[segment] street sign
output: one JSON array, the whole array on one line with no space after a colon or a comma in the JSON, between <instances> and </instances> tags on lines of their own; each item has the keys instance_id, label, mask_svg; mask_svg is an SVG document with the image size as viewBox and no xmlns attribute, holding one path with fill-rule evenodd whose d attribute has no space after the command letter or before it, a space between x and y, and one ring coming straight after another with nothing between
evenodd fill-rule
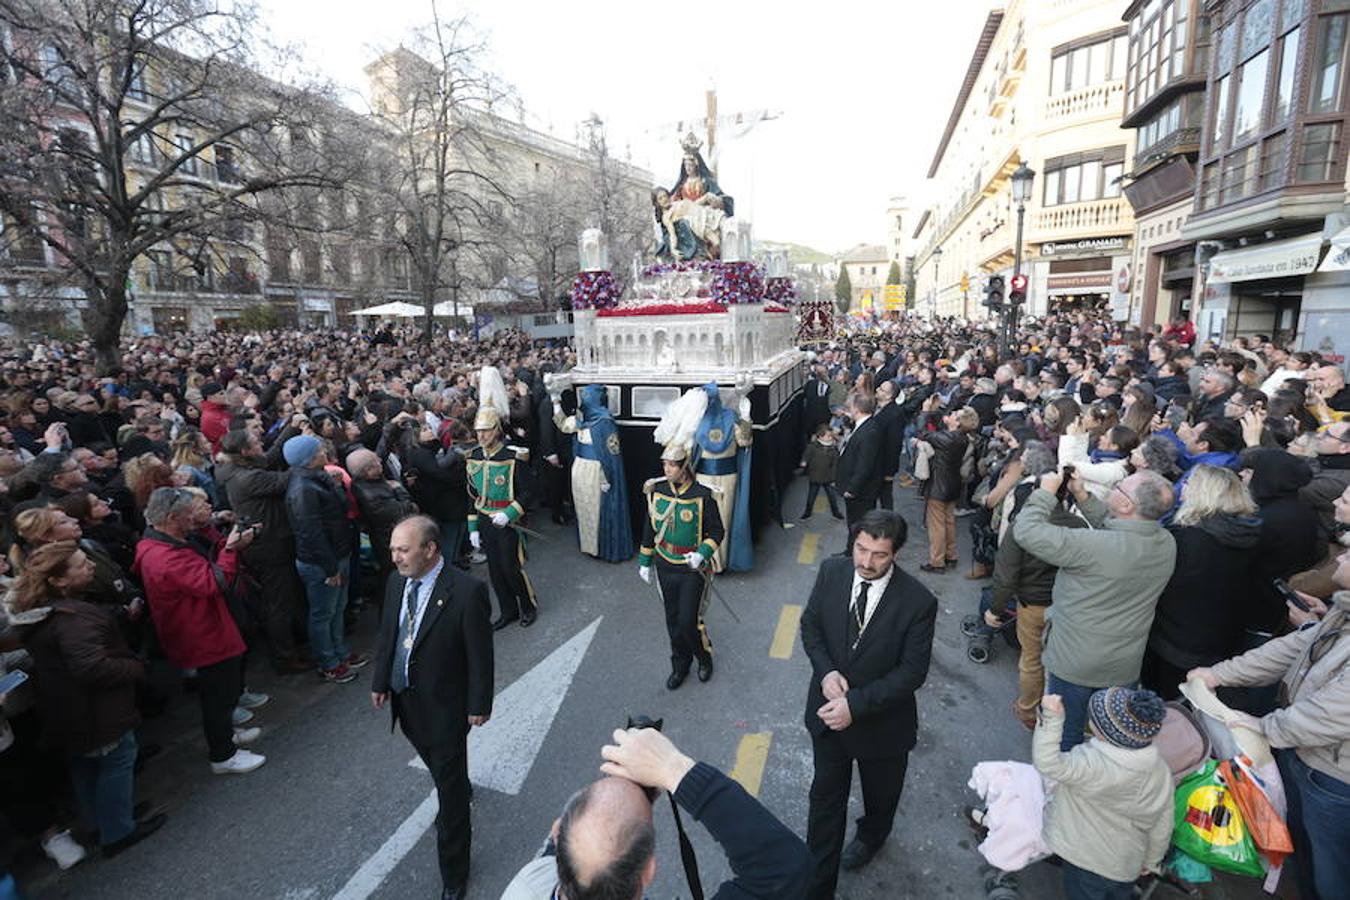
<instances>
[{"instance_id":1,"label":"street sign","mask_svg":"<svg viewBox=\"0 0 1350 900\"><path fill-rule=\"evenodd\" d=\"M960 289L963 293L969 291L970 285L970 279L968 274L962 274L960 281Z\"/></svg>"},{"instance_id":2,"label":"street sign","mask_svg":"<svg viewBox=\"0 0 1350 900\"><path fill-rule=\"evenodd\" d=\"M898 284L889 284L884 286L884 305L887 310L898 310L903 309L906 299L906 286Z\"/></svg>"},{"instance_id":3,"label":"street sign","mask_svg":"<svg viewBox=\"0 0 1350 900\"><path fill-rule=\"evenodd\" d=\"M1028 280L1026 275L1020 273L1012 277L1010 286L1013 291L1025 292Z\"/></svg>"}]
</instances>

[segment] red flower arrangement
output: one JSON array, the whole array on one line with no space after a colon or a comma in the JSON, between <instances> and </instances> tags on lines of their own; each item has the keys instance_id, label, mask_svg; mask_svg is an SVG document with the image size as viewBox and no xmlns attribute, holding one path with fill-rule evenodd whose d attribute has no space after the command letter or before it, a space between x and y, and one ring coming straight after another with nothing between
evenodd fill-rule
<instances>
[{"instance_id":1,"label":"red flower arrangement","mask_svg":"<svg viewBox=\"0 0 1350 900\"><path fill-rule=\"evenodd\" d=\"M612 308L619 303L621 290L612 273L608 271L589 271L580 273L574 278L570 293L571 308L575 310L584 309L606 310Z\"/></svg>"},{"instance_id":2,"label":"red flower arrangement","mask_svg":"<svg viewBox=\"0 0 1350 900\"><path fill-rule=\"evenodd\" d=\"M764 279L760 268L752 262L729 262L719 264L718 273L711 284L711 296L713 300L725 304L751 304L763 302L765 296Z\"/></svg>"},{"instance_id":3,"label":"red flower arrangement","mask_svg":"<svg viewBox=\"0 0 1350 900\"><path fill-rule=\"evenodd\" d=\"M597 317L607 317L690 314L725 313L727 308L723 305L715 302L702 302L700 303L670 304L651 304L651 305L601 309L597 313Z\"/></svg>"},{"instance_id":4,"label":"red flower arrangement","mask_svg":"<svg viewBox=\"0 0 1350 900\"><path fill-rule=\"evenodd\" d=\"M774 303L784 306L789 306L797 297L795 285L790 278L782 277L775 277L766 279L764 295L766 303Z\"/></svg>"}]
</instances>

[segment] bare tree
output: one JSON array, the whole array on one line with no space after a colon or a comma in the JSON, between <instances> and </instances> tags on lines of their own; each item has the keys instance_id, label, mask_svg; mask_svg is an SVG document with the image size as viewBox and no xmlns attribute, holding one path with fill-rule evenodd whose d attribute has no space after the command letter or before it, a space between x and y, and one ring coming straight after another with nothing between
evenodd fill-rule
<instances>
[{"instance_id":1,"label":"bare tree","mask_svg":"<svg viewBox=\"0 0 1350 900\"><path fill-rule=\"evenodd\" d=\"M517 192L513 210L512 225L505 236L505 243L512 248L512 261L532 274L544 309L557 309L556 299L566 288L576 273L578 264L577 241L584 224L585 183L576 172L553 166L544 178Z\"/></svg>"},{"instance_id":2,"label":"bare tree","mask_svg":"<svg viewBox=\"0 0 1350 900\"><path fill-rule=\"evenodd\" d=\"M587 155L588 171L584 179L584 224L601 228L609 238L612 263L617 272L626 272L632 258L641 259L649 255L652 243L652 217L647 186L636 182L637 169L613 156L609 146L606 125L594 112L584 123L584 150Z\"/></svg>"},{"instance_id":3,"label":"bare tree","mask_svg":"<svg viewBox=\"0 0 1350 900\"><path fill-rule=\"evenodd\" d=\"M235 262L251 243L246 229L259 215L258 198L342 180L327 157L298 136L320 132L329 100L322 90L286 85L258 74L255 10L244 0L224 7L210 0L0 0L0 30L7 32L0 59L11 82L0 94L0 212L6 224L6 243L49 248L56 264L44 274L53 281L72 284L84 293L83 319L103 371L119 363L118 346L136 263L155 251L171 253L201 277L217 267L214 257L227 256L233 261L223 274L227 289L257 294L257 278Z\"/></svg>"},{"instance_id":4,"label":"bare tree","mask_svg":"<svg viewBox=\"0 0 1350 900\"><path fill-rule=\"evenodd\" d=\"M385 167L376 167L375 191L382 200L390 237L406 251L413 269L413 283L425 309L424 339L431 338L433 307L447 292L457 307L459 290L474 260L490 256L510 197L499 174L491 135L492 109L509 97L508 89L482 67L486 47L465 19L449 20L442 17L437 0L430 0L431 21L396 50L383 56L371 69L376 86L372 112L384 128L393 157Z\"/></svg>"}]
</instances>

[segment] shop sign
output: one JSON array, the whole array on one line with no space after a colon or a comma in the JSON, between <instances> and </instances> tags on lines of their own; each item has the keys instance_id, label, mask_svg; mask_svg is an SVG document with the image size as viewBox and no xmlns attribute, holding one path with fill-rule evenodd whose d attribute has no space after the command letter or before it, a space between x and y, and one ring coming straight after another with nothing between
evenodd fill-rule
<instances>
[{"instance_id":1,"label":"shop sign","mask_svg":"<svg viewBox=\"0 0 1350 900\"><path fill-rule=\"evenodd\" d=\"M1112 273L1108 271L1103 272L1085 273L1047 276L1047 289L1052 293L1072 293L1076 292L1085 293L1106 292L1112 288Z\"/></svg>"},{"instance_id":2,"label":"shop sign","mask_svg":"<svg viewBox=\"0 0 1350 900\"><path fill-rule=\"evenodd\" d=\"M316 312L327 312L331 311L332 307L331 301L323 298L304 298L303 302L305 311Z\"/></svg>"},{"instance_id":3,"label":"shop sign","mask_svg":"<svg viewBox=\"0 0 1350 900\"><path fill-rule=\"evenodd\" d=\"M1325 272L1350 271L1350 226L1343 229L1331 238L1331 245L1326 257L1318 271Z\"/></svg>"},{"instance_id":4,"label":"shop sign","mask_svg":"<svg viewBox=\"0 0 1350 900\"><path fill-rule=\"evenodd\" d=\"M1041 256L1059 256L1083 253L1099 253L1124 250L1128 247L1129 236L1112 236L1114 237L1089 238L1072 241L1041 243L1039 252Z\"/></svg>"},{"instance_id":5,"label":"shop sign","mask_svg":"<svg viewBox=\"0 0 1350 900\"><path fill-rule=\"evenodd\" d=\"M1313 272L1318 265L1322 243L1320 232L1298 238L1276 241L1241 249L1219 252L1209 262L1209 282L1220 283L1300 276Z\"/></svg>"}]
</instances>

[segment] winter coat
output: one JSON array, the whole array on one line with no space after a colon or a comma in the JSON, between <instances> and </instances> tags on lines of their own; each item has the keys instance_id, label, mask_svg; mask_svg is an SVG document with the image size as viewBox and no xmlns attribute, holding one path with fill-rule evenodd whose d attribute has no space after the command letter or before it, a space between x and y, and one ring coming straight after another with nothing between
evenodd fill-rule
<instances>
[{"instance_id":1,"label":"winter coat","mask_svg":"<svg viewBox=\"0 0 1350 900\"><path fill-rule=\"evenodd\" d=\"M370 539L373 553L378 563L386 566L390 561L390 544L393 528L404 518L418 512L418 507L404 487L381 479L353 479L352 488Z\"/></svg>"},{"instance_id":2,"label":"winter coat","mask_svg":"<svg viewBox=\"0 0 1350 900\"><path fill-rule=\"evenodd\" d=\"M1059 567L1053 592L1054 603L1048 614L1043 657L1047 671L1075 684L1092 688L1130 684L1138 680L1156 602L1175 566L1176 546L1173 537L1157 522L1109 517L1104 503L1089 495L1077 505L1091 529L1072 529L1051 524L1048 518L1055 505L1055 495L1038 488L1027 501L1011 532L1025 550Z\"/></svg>"},{"instance_id":3,"label":"winter coat","mask_svg":"<svg viewBox=\"0 0 1350 900\"><path fill-rule=\"evenodd\" d=\"M1060 466L1073 465L1077 474L1083 479L1089 492L1098 499L1105 500L1111 489L1128 475L1128 462L1127 458L1093 460L1088 448L1090 435L1061 435L1058 443L1057 454Z\"/></svg>"},{"instance_id":4,"label":"winter coat","mask_svg":"<svg viewBox=\"0 0 1350 900\"><path fill-rule=\"evenodd\" d=\"M351 526L347 517L348 501L346 493L325 470L295 468L291 471L286 496L286 510L295 540L297 561L319 566L327 579L339 574L341 561L349 556L351 549Z\"/></svg>"},{"instance_id":5,"label":"winter coat","mask_svg":"<svg viewBox=\"0 0 1350 900\"><path fill-rule=\"evenodd\" d=\"M835 480L840 456L837 443L824 444L815 438L808 443L803 455L803 462L809 482L819 484L832 484Z\"/></svg>"},{"instance_id":6,"label":"winter coat","mask_svg":"<svg viewBox=\"0 0 1350 900\"><path fill-rule=\"evenodd\" d=\"M1067 862L1113 881L1134 882L1144 870L1157 870L1170 844L1173 827L1173 784L1170 769L1155 746L1133 749L1119 747L1094 737L1066 752L1060 750L1064 721L1063 713L1042 710L1033 738L1032 758L1037 770L1056 785L1045 816L1044 838L1051 850Z\"/></svg>"},{"instance_id":7,"label":"winter coat","mask_svg":"<svg viewBox=\"0 0 1350 900\"><path fill-rule=\"evenodd\" d=\"M144 665L127 646L111 610L82 600L61 599L53 601L46 615L24 630L22 641L35 662L32 674L45 727L44 742L74 757L111 745L140 722L135 699L135 685L146 677Z\"/></svg>"},{"instance_id":8,"label":"winter coat","mask_svg":"<svg viewBox=\"0 0 1350 900\"><path fill-rule=\"evenodd\" d=\"M1333 605L1320 623L1272 640L1240 656L1221 662L1211 669L1224 686L1263 686L1280 682L1283 707L1259 719L1263 733L1273 748L1293 748L1308 766L1345 783L1350 783L1350 592L1341 591L1334 595Z\"/></svg>"},{"instance_id":9,"label":"winter coat","mask_svg":"<svg viewBox=\"0 0 1350 900\"><path fill-rule=\"evenodd\" d=\"M189 669L211 665L243 654L246 648L209 560L189 544L149 529L138 545L134 571L142 581L155 629L167 657L182 669ZM238 575L239 557L234 549L222 549L215 561L225 584L232 584Z\"/></svg>"},{"instance_id":10,"label":"winter coat","mask_svg":"<svg viewBox=\"0 0 1350 900\"><path fill-rule=\"evenodd\" d=\"M1007 616L1010 602L1031 606L1046 606L1051 605L1057 567L1026 551L1017 540L1014 528L1008 528L999 542L995 559L990 608L996 615ZM1057 504L1050 514L1049 522L1054 525L1069 528L1084 528L1087 523Z\"/></svg>"},{"instance_id":11,"label":"winter coat","mask_svg":"<svg viewBox=\"0 0 1350 900\"><path fill-rule=\"evenodd\" d=\"M1316 513L1299 498L1299 491L1313 480L1311 468L1306 461L1282 450L1256 449L1243 453L1242 465L1253 470L1249 488L1263 522L1261 546L1257 555L1257 586L1244 613L1244 625L1253 631L1275 633L1281 630L1287 614L1285 603L1271 583L1274 578L1286 578L1315 566L1320 559L1326 545L1319 539L1319 521Z\"/></svg>"},{"instance_id":12,"label":"winter coat","mask_svg":"<svg viewBox=\"0 0 1350 900\"><path fill-rule=\"evenodd\" d=\"M904 427L900 406L893 402L880 407L874 415L883 437L879 462L882 478L892 478L898 470Z\"/></svg>"},{"instance_id":13,"label":"winter coat","mask_svg":"<svg viewBox=\"0 0 1350 900\"><path fill-rule=\"evenodd\" d=\"M1173 526L1168 529L1177 544L1176 566L1158 601L1148 647L1169 664L1185 669L1210 665L1237 652L1242 645L1243 615L1256 588L1257 548L1261 542L1262 526L1260 518L1216 515L1191 526Z\"/></svg>"},{"instance_id":14,"label":"winter coat","mask_svg":"<svg viewBox=\"0 0 1350 900\"><path fill-rule=\"evenodd\" d=\"M921 435L919 439L928 442L934 451L929 464L929 478L924 484L923 494L926 499L943 502L953 502L961 496L964 486L961 469L969 443L967 435L959 430L944 430Z\"/></svg>"},{"instance_id":15,"label":"winter coat","mask_svg":"<svg viewBox=\"0 0 1350 900\"><path fill-rule=\"evenodd\" d=\"M295 544L287 512L285 500L291 477L289 472L269 470L258 461L246 460L240 463L222 462L216 468L217 485L228 497L230 506L239 521L260 524L261 528L244 553L245 561L254 566L293 561L295 554Z\"/></svg>"},{"instance_id":16,"label":"winter coat","mask_svg":"<svg viewBox=\"0 0 1350 900\"><path fill-rule=\"evenodd\" d=\"M1188 396L1190 392L1190 387L1186 377L1178 375L1155 378L1153 382L1155 398L1160 401L1159 406L1164 407L1172 400L1179 396Z\"/></svg>"},{"instance_id":17,"label":"winter coat","mask_svg":"<svg viewBox=\"0 0 1350 900\"><path fill-rule=\"evenodd\" d=\"M402 455L402 474L408 485L408 492L421 510L439 522L462 522L468 513L466 468L463 454L454 448L438 455L424 447L415 445Z\"/></svg>"},{"instance_id":18,"label":"winter coat","mask_svg":"<svg viewBox=\"0 0 1350 900\"><path fill-rule=\"evenodd\" d=\"M211 443L212 453L218 452L220 440L227 431L232 414L229 408L224 404L211 399L205 399L201 402L200 431Z\"/></svg>"}]
</instances>

